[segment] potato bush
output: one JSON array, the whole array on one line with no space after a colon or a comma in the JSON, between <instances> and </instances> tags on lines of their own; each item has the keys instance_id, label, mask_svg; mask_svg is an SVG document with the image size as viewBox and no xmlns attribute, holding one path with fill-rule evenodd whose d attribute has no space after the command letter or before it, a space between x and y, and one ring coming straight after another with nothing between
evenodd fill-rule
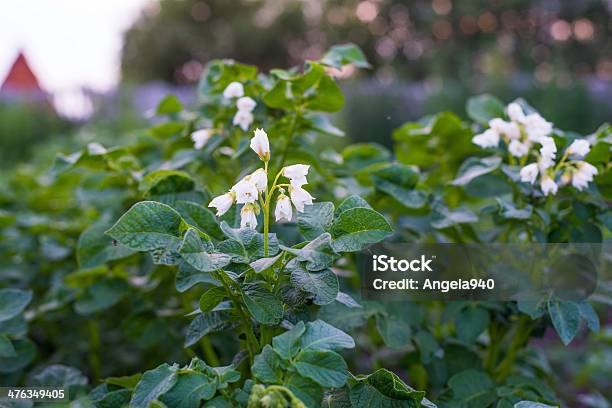
<instances>
[{"instance_id":1,"label":"potato bush","mask_svg":"<svg viewBox=\"0 0 612 408\"><path fill-rule=\"evenodd\" d=\"M73 407L429 407L452 408L577 406L545 361L545 354L528 344L551 326L567 346L585 323L593 332L599 332L599 317L591 302L562 300L547 292L538 302L377 302L360 299L356 254L370 245L393 237L405 242L504 243L603 242L610 239L611 129L607 124L588 137L556 129L522 99L506 105L488 94L470 99L467 108L472 124L447 111L401 127L394 132L394 152L376 144L345 144L343 131L332 124L326 114L340 111L345 100L333 74L345 66L369 67L360 50L351 45L333 47L320 61L307 61L303 67L261 73L255 67L221 59L208 64L199 86L200 105L190 111L171 95L158 104L154 127L127 135L119 146L88 145L83 151L59 156L50 171L22 165L11 173L1 193L0 379L3 386L62 386L70 391ZM609 287L601 284L591 300L609 305L612 299Z\"/></svg>"}]
</instances>

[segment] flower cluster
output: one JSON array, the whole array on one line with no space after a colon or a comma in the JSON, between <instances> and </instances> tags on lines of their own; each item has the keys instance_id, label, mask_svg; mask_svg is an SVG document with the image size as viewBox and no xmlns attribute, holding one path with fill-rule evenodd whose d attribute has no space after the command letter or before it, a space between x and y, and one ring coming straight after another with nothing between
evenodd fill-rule
<instances>
[{"instance_id":1,"label":"flower cluster","mask_svg":"<svg viewBox=\"0 0 612 408\"><path fill-rule=\"evenodd\" d=\"M556 162L557 148L555 141L551 136L553 129L552 123L547 121L537 113L526 114L518 103L510 103L506 110L509 121L499 118L495 118L489 121L489 128L482 133L475 135L471 141L483 148L496 148L503 141L511 158L511 165L517 158L521 166L520 175L521 181L535 184L539 177L540 188L545 196L557 194L559 185L570 184L578 190L583 190L597 173L597 168L582 160L590 150L589 141L582 139L575 140L565 151L559 162ZM530 157L534 158L535 162L526 164Z\"/></svg>"},{"instance_id":2,"label":"flower cluster","mask_svg":"<svg viewBox=\"0 0 612 408\"><path fill-rule=\"evenodd\" d=\"M227 86L223 92L223 96L227 99L237 99L236 103L237 111L232 121L234 126L239 126L244 131L248 130L254 119L253 113L252 113L256 106L256 102L251 98L247 96L244 96L244 88L242 84L238 82L232 82Z\"/></svg>"},{"instance_id":3,"label":"flower cluster","mask_svg":"<svg viewBox=\"0 0 612 408\"><path fill-rule=\"evenodd\" d=\"M302 186L307 184L308 165L298 164L284 167L276 176L272 185L268 189L268 163L270 159L270 149L269 142L266 132L262 129L256 129L250 143L251 148L264 163L264 168L260 168L238 181L228 192L213 199L208 206L217 210L217 216L223 215L231 208L234 203L243 205L241 212L241 228L249 227L254 229L257 225L257 216L263 208L266 213L264 219L267 219L267 213L270 205L270 201L276 190L280 191L276 200L275 217L276 221L290 221L293 215L292 204L298 212L304 212L304 206L312 204L314 199ZM278 183L281 176L289 179L289 183ZM284 193L288 190L289 196Z\"/></svg>"}]
</instances>

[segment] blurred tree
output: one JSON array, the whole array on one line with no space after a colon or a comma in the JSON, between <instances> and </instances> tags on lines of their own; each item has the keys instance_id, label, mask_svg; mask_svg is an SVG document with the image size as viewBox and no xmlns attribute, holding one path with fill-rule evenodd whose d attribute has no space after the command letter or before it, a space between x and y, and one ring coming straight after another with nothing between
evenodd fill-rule
<instances>
[{"instance_id":1,"label":"blurred tree","mask_svg":"<svg viewBox=\"0 0 612 408\"><path fill-rule=\"evenodd\" d=\"M419 79L430 77L459 79L473 82L476 88L483 77L506 78L515 71L535 72L536 81L568 83L577 76L596 74L603 79L612 79L612 41L611 8L608 2L601 0L566 1L562 0L463 1L443 0L312 0L306 1L284 0L160 0L144 12L142 18L126 33L122 65L125 77L136 82L159 79L175 83L193 82L198 79L203 64L214 57L230 57L264 67L292 65L305 59L318 57L329 45L351 41L362 47L381 78L389 82L396 77Z\"/></svg>"}]
</instances>

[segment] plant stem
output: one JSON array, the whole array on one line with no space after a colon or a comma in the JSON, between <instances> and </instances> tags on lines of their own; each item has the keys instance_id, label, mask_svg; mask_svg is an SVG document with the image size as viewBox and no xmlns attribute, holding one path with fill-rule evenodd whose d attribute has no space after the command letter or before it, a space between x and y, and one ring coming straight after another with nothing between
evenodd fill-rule
<instances>
[{"instance_id":1,"label":"plant stem","mask_svg":"<svg viewBox=\"0 0 612 408\"><path fill-rule=\"evenodd\" d=\"M281 159L279 165L279 171L283 168L285 160L289 150L289 146L291 145L296 128L297 122L300 115L300 111L298 107L293 113L291 124L286 139L286 143L284 147L281 155Z\"/></svg>"},{"instance_id":2,"label":"plant stem","mask_svg":"<svg viewBox=\"0 0 612 408\"><path fill-rule=\"evenodd\" d=\"M213 366L220 366L220 361L216 353L208 336L204 336L200 341L201 348L204 355L208 363Z\"/></svg>"},{"instance_id":3,"label":"plant stem","mask_svg":"<svg viewBox=\"0 0 612 408\"><path fill-rule=\"evenodd\" d=\"M225 289L229 297L232 301L241 318L242 322L243 331L245 332L247 348L251 365L254 363L254 357L259 347L259 343L255 336L253 332L253 328L250 319L243 309L240 301L236 295L233 292L231 288L220 275L216 279L221 282Z\"/></svg>"},{"instance_id":4,"label":"plant stem","mask_svg":"<svg viewBox=\"0 0 612 408\"><path fill-rule=\"evenodd\" d=\"M100 349L100 340L99 325L98 321L94 319L90 319L87 324L89 335L89 360L91 372L92 377L94 382L99 382L101 376Z\"/></svg>"},{"instance_id":5,"label":"plant stem","mask_svg":"<svg viewBox=\"0 0 612 408\"><path fill-rule=\"evenodd\" d=\"M263 231L264 237L264 257L268 257L269 250L268 245L269 247L268 239L269 241L268 233L269 235L269 199L264 202L264 227Z\"/></svg>"},{"instance_id":6,"label":"plant stem","mask_svg":"<svg viewBox=\"0 0 612 408\"><path fill-rule=\"evenodd\" d=\"M503 382L510 374L514 365L518 352L528 339L533 328L533 324L530 318L526 315L521 315L515 332L505 357L495 369L496 377L499 382Z\"/></svg>"}]
</instances>

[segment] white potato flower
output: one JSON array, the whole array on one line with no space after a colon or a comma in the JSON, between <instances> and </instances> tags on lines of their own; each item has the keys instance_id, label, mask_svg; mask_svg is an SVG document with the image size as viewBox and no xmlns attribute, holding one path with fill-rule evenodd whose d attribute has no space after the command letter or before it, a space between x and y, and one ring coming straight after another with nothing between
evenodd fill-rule
<instances>
[{"instance_id":1,"label":"white potato flower","mask_svg":"<svg viewBox=\"0 0 612 408\"><path fill-rule=\"evenodd\" d=\"M525 131L529 140L532 142L539 142L543 138L551 134L553 129L552 123L545 120L542 116L537 113L533 113L525 117L524 124Z\"/></svg>"},{"instance_id":2,"label":"white potato flower","mask_svg":"<svg viewBox=\"0 0 612 408\"><path fill-rule=\"evenodd\" d=\"M290 198L284 194L281 194L277 200L275 211L275 220L278 222L285 220L290 222L292 218L292 208Z\"/></svg>"},{"instance_id":3,"label":"white potato flower","mask_svg":"<svg viewBox=\"0 0 612 408\"><path fill-rule=\"evenodd\" d=\"M236 105L238 109L238 110L251 112L255 109L256 105L256 102L251 98L247 96L245 97L240 97L237 101Z\"/></svg>"},{"instance_id":4,"label":"white potato flower","mask_svg":"<svg viewBox=\"0 0 612 408\"><path fill-rule=\"evenodd\" d=\"M304 205L311 205L314 199L307 191L300 187L289 185L289 191L291 200L296 208L298 212L304 212Z\"/></svg>"},{"instance_id":5,"label":"white potato flower","mask_svg":"<svg viewBox=\"0 0 612 408\"><path fill-rule=\"evenodd\" d=\"M199 129L201 130L194 131L191 135L191 139L194 143L194 148L197 150L201 150L212 136L215 130L211 129Z\"/></svg>"},{"instance_id":6,"label":"white potato flower","mask_svg":"<svg viewBox=\"0 0 612 408\"><path fill-rule=\"evenodd\" d=\"M538 166L536 163L532 163L523 167L520 171L520 178L522 182L529 182L530 184L534 184L538 175L539 171Z\"/></svg>"},{"instance_id":7,"label":"white potato flower","mask_svg":"<svg viewBox=\"0 0 612 408\"><path fill-rule=\"evenodd\" d=\"M262 161L268 161L270 158L270 149L268 137L266 132L262 129L256 129L254 132L254 137L251 139L250 144L251 149L256 152L259 157Z\"/></svg>"},{"instance_id":8,"label":"white potato flower","mask_svg":"<svg viewBox=\"0 0 612 408\"><path fill-rule=\"evenodd\" d=\"M267 185L268 181L266 172L262 169L260 168L247 177L254 183L258 191L262 192L266 190Z\"/></svg>"},{"instance_id":9,"label":"white potato flower","mask_svg":"<svg viewBox=\"0 0 612 408\"><path fill-rule=\"evenodd\" d=\"M567 150L568 155L576 156L581 158L585 156L589 153L590 149L590 144L587 140L583 139L577 139L579 140L574 140Z\"/></svg>"},{"instance_id":10,"label":"white potato flower","mask_svg":"<svg viewBox=\"0 0 612 408\"><path fill-rule=\"evenodd\" d=\"M252 180L247 177L245 177L233 186L231 190L233 192L236 194L236 202L239 204L254 203L258 198L258 190L255 184Z\"/></svg>"},{"instance_id":11,"label":"white potato flower","mask_svg":"<svg viewBox=\"0 0 612 408\"><path fill-rule=\"evenodd\" d=\"M216 216L220 216L226 213L230 209L234 202L236 195L234 192L229 192L222 195L216 197L209 203L208 207L217 209Z\"/></svg>"},{"instance_id":12,"label":"white potato flower","mask_svg":"<svg viewBox=\"0 0 612 408\"><path fill-rule=\"evenodd\" d=\"M254 119L254 117L252 113L248 111L238 110L235 115L232 122L234 126L239 126L242 130L246 132L248 130Z\"/></svg>"},{"instance_id":13,"label":"white potato flower","mask_svg":"<svg viewBox=\"0 0 612 408\"><path fill-rule=\"evenodd\" d=\"M497 147L499 143L499 139L500 139L499 135L495 130L491 129L487 129L482 133L476 135L472 138L472 142L477 145L483 148L493 147Z\"/></svg>"},{"instance_id":14,"label":"white potato flower","mask_svg":"<svg viewBox=\"0 0 612 408\"><path fill-rule=\"evenodd\" d=\"M543 166L547 168L553 165L555 158L557 150L556 145L552 137L544 137L539 140L541 147L539 151L541 156L541 162Z\"/></svg>"},{"instance_id":15,"label":"white potato flower","mask_svg":"<svg viewBox=\"0 0 612 408\"><path fill-rule=\"evenodd\" d=\"M521 106L517 103L513 102L508 105L506 111L508 115L509 118L513 121L519 123L523 123L526 117Z\"/></svg>"},{"instance_id":16,"label":"white potato flower","mask_svg":"<svg viewBox=\"0 0 612 408\"><path fill-rule=\"evenodd\" d=\"M293 186L300 187L308 183L306 177L308 173L310 165L299 164L291 165L283 168L283 176L290 179L290 184Z\"/></svg>"},{"instance_id":17,"label":"white potato flower","mask_svg":"<svg viewBox=\"0 0 612 408\"><path fill-rule=\"evenodd\" d=\"M517 157L519 158L524 156L528 153L529 149L528 145L517 140L512 140L508 146L508 150L512 156Z\"/></svg>"},{"instance_id":18,"label":"white potato flower","mask_svg":"<svg viewBox=\"0 0 612 408\"><path fill-rule=\"evenodd\" d=\"M244 94L244 89L243 85L239 82L232 82L224 89L223 94L224 98L230 99L233 98L239 98L243 96Z\"/></svg>"},{"instance_id":19,"label":"white potato flower","mask_svg":"<svg viewBox=\"0 0 612 408\"><path fill-rule=\"evenodd\" d=\"M598 174L598 169L587 162L581 161L576 163L576 170L572 176L572 184L576 189L581 190L587 187L589 182L593 181L593 176Z\"/></svg>"},{"instance_id":20,"label":"white potato flower","mask_svg":"<svg viewBox=\"0 0 612 408\"><path fill-rule=\"evenodd\" d=\"M257 216L256 214L258 207L251 203L246 203L241 210L241 220L240 227L243 228L250 227L248 228L255 229L257 226Z\"/></svg>"},{"instance_id":21,"label":"white potato flower","mask_svg":"<svg viewBox=\"0 0 612 408\"><path fill-rule=\"evenodd\" d=\"M489 124L490 128L495 131L499 135L504 135L511 139L519 139L521 135L521 132L519 127L516 123L512 122L507 122L500 118L495 118L491 120L490 119Z\"/></svg>"},{"instance_id":22,"label":"white potato flower","mask_svg":"<svg viewBox=\"0 0 612 408\"><path fill-rule=\"evenodd\" d=\"M558 190L558 186L555 182L551 177L547 175L543 175L541 179L540 186L542 190L543 194L547 196L551 194L555 195L556 194Z\"/></svg>"}]
</instances>

